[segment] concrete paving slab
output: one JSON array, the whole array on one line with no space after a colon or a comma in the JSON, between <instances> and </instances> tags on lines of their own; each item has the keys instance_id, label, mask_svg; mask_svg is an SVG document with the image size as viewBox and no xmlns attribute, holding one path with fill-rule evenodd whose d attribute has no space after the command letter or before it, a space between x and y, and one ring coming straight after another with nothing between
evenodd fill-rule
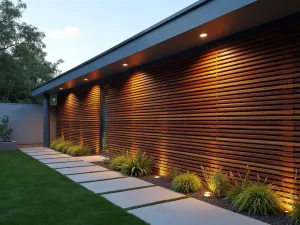
<instances>
[{"instance_id":1,"label":"concrete paving slab","mask_svg":"<svg viewBox=\"0 0 300 225\"><path fill-rule=\"evenodd\" d=\"M48 166L53 169L64 168L81 167L89 166L93 166L93 164L87 162L81 161L77 161L79 162L70 162L60 163L44 164Z\"/></svg>"},{"instance_id":2,"label":"concrete paving slab","mask_svg":"<svg viewBox=\"0 0 300 225\"><path fill-rule=\"evenodd\" d=\"M56 170L61 173L65 175L67 175L83 173L96 172L106 171L109 170L103 167L94 165L95 166L78 167L69 168L57 169Z\"/></svg>"},{"instance_id":3,"label":"concrete paving slab","mask_svg":"<svg viewBox=\"0 0 300 225\"><path fill-rule=\"evenodd\" d=\"M25 153L31 156L37 156L48 155L63 154L60 152L54 151L52 152L37 152L29 153L27 152Z\"/></svg>"},{"instance_id":4,"label":"concrete paving slab","mask_svg":"<svg viewBox=\"0 0 300 225\"><path fill-rule=\"evenodd\" d=\"M69 162L83 161L79 159L74 157L69 157L71 158L66 158L50 159L44 159L38 160L41 162L47 164L54 163Z\"/></svg>"},{"instance_id":5,"label":"concrete paving slab","mask_svg":"<svg viewBox=\"0 0 300 225\"><path fill-rule=\"evenodd\" d=\"M186 196L185 195L160 187L148 187L150 188L146 188L140 189L127 191L102 195L104 197L113 203L123 208L127 208L135 206L138 206L146 204L153 203L160 201L169 200L178 198Z\"/></svg>"},{"instance_id":6,"label":"concrete paving slab","mask_svg":"<svg viewBox=\"0 0 300 225\"><path fill-rule=\"evenodd\" d=\"M95 162L102 161L104 160L104 156L98 155L94 155L90 156L85 156L77 157L85 161L90 162Z\"/></svg>"},{"instance_id":7,"label":"concrete paving slab","mask_svg":"<svg viewBox=\"0 0 300 225\"><path fill-rule=\"evenodd\" d=\"M20 148L21 151L27 152L30 151L28 152L33 151L50 151L48 150L53 151L54 151L54 150L47 148Z\"/></svg>"},{"instance_id":8,"label":"concrete paving slab","mask_svg":"<svg viewBox=\"0 0 300 225\"><path fill-rule=\"evenodd\" d=\"M164 224L180 225L184 224L185 225L233 225L267 225L267 224L251 218L233 212L225 209L220 208L196 199L188 198L189 199L184 199L140 208L127 211L133 214L152 225L166 225Z\"/></svg>"},{"instance_id":9,"label":"concrete paving slab","mask_svg":"<svg viewBox=\"0 0 300 225\"><path fill-rule=\"evenodd\" d=\"M39 150L30 150L26 151L20 150L23 152L27 154L32 153L46 153L57 152L53 150L41 150L43 151Z\"/></svg>"},{"instance_id":10,"label":"concrete paving slab","mask_svg":"<svg viewBox=\"0 0 300 225\"><path fill-rule=\"evenodd\" d=\"M64 158L71 158L71 156L64 154L51 154L53 155L49 154L51 155L41 155L37 156L33 155L32 157L36 159L49 159Z\"/></svg>"},{"instance_id":11,"label":"concrete paving slab","mask_svg":"<svg viewBox=\"0 0 300 225\"><path fill-rule=\"evenodd\" d=\"M122 174L114 171L107 171L105 172L101 172L89 173L73 175L67 175L67 177L68 177L74 181L79 183L81 182L85 182L101 180L112 179L116 178L120 178L124 177Z\"/></svg>"},{"instance_id":12,"label":"concrete paving slab","mask_svg":"<svg viewBox=\"0 0 300 225\"><path fill-rule=\"evenodd\" d=\"M81 185L94 192L99 194L102 193L115 191L124 190L128 189L133 188L145 187L153 185L153 184L146 182L136 178L128 177L129 178L117 179L103 181L91 182L81 184Z\"/></svg>"}]
</instances>

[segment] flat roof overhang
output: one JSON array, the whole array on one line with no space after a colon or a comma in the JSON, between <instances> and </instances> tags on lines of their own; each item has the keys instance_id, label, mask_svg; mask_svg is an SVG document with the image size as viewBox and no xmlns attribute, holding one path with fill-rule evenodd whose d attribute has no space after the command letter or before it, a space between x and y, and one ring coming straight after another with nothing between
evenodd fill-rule
<instances>
[{"instance_id":1,"label":"flat roof overhang","mask_svg":"<svg viewBox=\"0 0 300 225\"><path fill-rule=\"evenodd\" d=\"M41 94L45 92L59 92L61 87L65 90L93 81L117 74L123 73L129 70L167 57L193 48L203 46L211 42L230 35L274 21L299 12L300 10L300 0L294 0L210 0L200 0L166 19L112 48L95 57L56 77L50 81L32 90L32 96ZM209 34L204 40L199 37L200 32ZM123 63L129 64L124 68ZM88 81L83 80L88 78Z\"/></svg>"}]
</instances>

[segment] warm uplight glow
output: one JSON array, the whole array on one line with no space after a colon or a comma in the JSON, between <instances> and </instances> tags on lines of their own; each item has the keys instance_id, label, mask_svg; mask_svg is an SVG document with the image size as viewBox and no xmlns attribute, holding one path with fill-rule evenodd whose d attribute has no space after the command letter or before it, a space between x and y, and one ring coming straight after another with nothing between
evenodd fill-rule
<instances>
[{"instance_id":1,"label":"warm uplight glow","mask_svg":"<svg viewBox=\"0 0 300 225\"><path fill-rule=\"evenodd\" d=\"M287 210L285 210L285 213L289 213L289 211Z\"/></svg>"},{"instance_id":2,"label":"warm uplight glow","mask_svg":"<svg viewBox=\"0 0 300 225\"><path fill-rule=\"evenodd\" d=\"M88 81L87 77L86 79L85 77L84 81Z\"/></svg>"},{"instance_id":3,"label":"warm uplight glow","mask_svg":"<svg viewBox=\"0 0 300 225\"><path fill-rule=\"evenodd\" d=\"M127 63L123 63L123 66L126 67L129 65Z\"/></svg>"},{"instance_id":4,"label":"warm uplight glow","mask_svg":"<svg viewBox=\"0 0 300 225\"><path fill-rule=\"evenodd\" d=\"M207 33L202 33L201 32L200 37L203 38L207 37Z\"/></svg>"},{"instance_id":5,"label":"warm uplight glow","mask_svg":"<svg viewBox=\"0 0 300 225\"><path fill-rule=\"evenodd\" d=\"M210 197L211 195L211 193L209 192L204 192L204 197Z\"/></svg>"},{"instance_id":6,"label":"warm uplight glow","mask_svg":"<svg viewBox=\"0 0 300 225\"><path fill-rule=\"evenodd\" d=\"M160 178L160 176L156 175L155 177L156 179Z\"/></svg>"}]
</instances>

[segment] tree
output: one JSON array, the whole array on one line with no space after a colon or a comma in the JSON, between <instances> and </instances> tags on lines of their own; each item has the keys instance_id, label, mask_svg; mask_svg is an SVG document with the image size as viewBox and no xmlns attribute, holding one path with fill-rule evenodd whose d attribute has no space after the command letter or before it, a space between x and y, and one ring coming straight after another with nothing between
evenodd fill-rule
<instances>
[{"instance_id":1,"label":"tree","mask_svg":"<svg viewBox=\"0 0 300 225\"><path fill-rule=\"evenodd\" d=\"M0 102L40 103L41 99L38 97L31 97L31 89L48 81L58 74L59 74L58 65L64 61L60 59L53 63L46 60L45 44L43 43L44 33L39 31L37 28L21 21L23 11L26 9L26 4L20 0L15 4L10 0L0 0Z\"/></svg>"}]
</instances>

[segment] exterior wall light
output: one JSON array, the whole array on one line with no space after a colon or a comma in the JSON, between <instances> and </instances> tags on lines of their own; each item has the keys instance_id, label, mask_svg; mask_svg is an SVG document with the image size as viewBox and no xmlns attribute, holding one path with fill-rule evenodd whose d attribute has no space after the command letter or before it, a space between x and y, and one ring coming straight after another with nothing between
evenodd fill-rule
<instances>
[{"instance_id":1,"label":"exterior wall light","mask_svg":"<svg viewBox=\"0 0 300 225\"><path fill-rule=\"evenodd\" d=\"M129 65L127 63L123 63L123 66L126 67Z\"/></svg>"},{"instance_id":2,"label":"exterior wall light","mask_svg":"<svg viewBox=\"0 0 300 225\"><path fill-rule=\"evenodd\" d=\"M88 81L87 77L86 79L85 77L84 81Z\"/></svg>"},{"instance_id":3,"label":"exterior wall light","mask_svg":"<svg viewBox=\"0 0 300 225\"><path fill-rule=\"evenodd\" d=\"M59 88L59 90L63 90L63 88Z\"/></svg>"},{"instance_id":4,"label":"exterior wall light","mask_svg":"<svg viewBox=\"0 0 300 225\"><path fill-rule=\"evenodd\" d=\"M204 192L204 197L210 197L211 195L211 193L209 192Z\"/></svg>"},{"instance_id":5,"label":"exterior wall light","mask_svg":"<svg viewBox=\"0 0 300 225\"><path fill-rule=\"evenodd\" d=\"M202 39L203 38L207 37L207 33L202 33L199 35Z\"/></svg>"}]
</instances>

